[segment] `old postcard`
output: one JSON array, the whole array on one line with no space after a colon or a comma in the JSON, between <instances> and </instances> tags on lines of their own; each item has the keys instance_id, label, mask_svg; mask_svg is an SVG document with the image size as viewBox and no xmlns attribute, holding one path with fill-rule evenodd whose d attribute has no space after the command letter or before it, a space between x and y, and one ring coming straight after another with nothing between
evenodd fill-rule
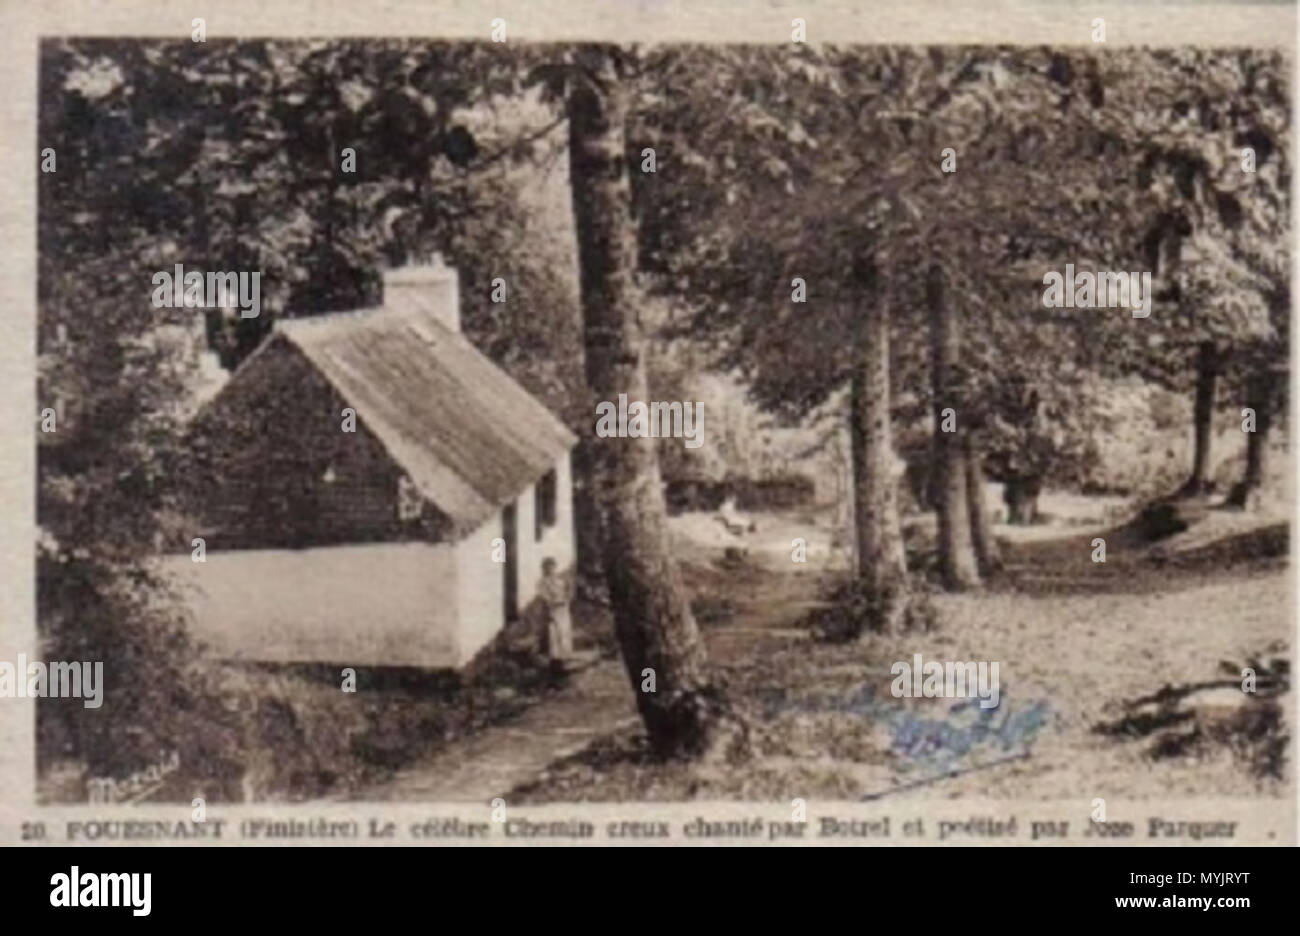
<instances>
[{"instance_id":1,"label":"old postcard","mask_svg":"<svg viewBox=\"0 0 1300 936\"><path fill-rule=\"evenodd\" d=\"M0 843L130 845L1220 845L1296 843L1292 400L1294 5L693 3L216 3L191 12L163 3L6 8L4 422L3 616L0 620Z\"/></svg>"}]
</instances>

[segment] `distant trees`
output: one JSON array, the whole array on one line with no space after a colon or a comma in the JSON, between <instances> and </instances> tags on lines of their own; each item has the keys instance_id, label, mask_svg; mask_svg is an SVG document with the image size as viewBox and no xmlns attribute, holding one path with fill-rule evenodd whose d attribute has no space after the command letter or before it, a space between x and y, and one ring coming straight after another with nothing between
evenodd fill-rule
<instances>
[{"instance_id":1,"label":"distant trees","mask_svg":"<svg viewBox=\"0 0 1300 936\"><path fill-rule=\"evenodd\" d=\"M1290 97L1283 56L1273 51L1178 49L1103 58L1108 104L1092 116L1100 130L1129 140L1132 174L1129 182L1131 214L1146 227L1141 233L1142 257L1158 276L1157 309L1141 328L1153 341L1120 353L1130 368L1177 390L1186 386L1185 374L1194 374L1194 446L1192 466L1182 494L1203 494L1211 464L1211 422L1222 378L1231 376L1237 403L1244 402L1251 372L1276 387L1284 384L1288 358L1290 263L1287 241L1290 207ZM1259 383L1252 392L1256 400L1268 395Z\"/></svg>"},{"instance_id":2,"label":"distant trees","mask_svg":"<svg viewBox=\"0 0 1300 936\"><path fill-rule=\"evenodd\" d=\"M637 209L642 229L642 264L661 288L692 313L679 329L709 347L715 365L744 374L756 403L792 423L807 417L839 388L847 386L857 572L875 627L890 628L907 610L909 588L896 500L899 470L892 446L890 316L895 297L883 272L882 243L877 232L861 224L872 212L855 213L877 190L872 177L862 175L861 137L832 56L808 49L692 47L659 51L654 63L660 80L643 94L634 115L632 137L638 145L655 145L660 153L660 172L636 180Z\"/></svg>"},{"instance_id":3,"label":"distant trees","mask_svg":"<svg viewBox=\"0 0 1300 936\"><path fill-rule=\"evenodd\" d=\"M1188 162L1170 163L1166 154L1210 131L1200 147L1223 153L1224 141L1255 139L1267 162L1286 123L1274 64L1246 53L1122 53L976 49L693 50L672 54L674 81L647 97L635 118L641 137L669 150L671 171L644 178L637 187L646 264L665 288L697 311L691 327L715 346L718 363L745 371L757 400L791 419L808 414L838 386L866 386L859 363L877 329L855 327L853 314L890 318L890 383L910 401L929 401L939 482L939 564L950 587L965 587L998 562L975 476L987 473L1004 483L1011 522L1030 522L1043 483L1077 480L1097 455L1091 438L1106 425L1094 401L1094 378L1135 373L1176 386L1185 367L1174 360L1192 335L1171 309L1187 309L1189 280L1171 308L1170 258L1227 299L1249 286L1252 276L1219 276L1206 246L1193 258L1179 221ZM1072 263L1116 270L1145 270L1161 256L1155 310L1149 319L1048 310L1042 305L1042 273ZM1223 218L1241 217L1244 199L1206 192L1197 197L1210 244L1232 245L1240 264L1280 280L1282 198L1267 192L1265 215L1240 230L1255 230L1253 246L1220 226ZM880 476L858 473L856 503L885 503L872 491ZM861 445L869 407L851 402L851 430ZM1201 321L1219 330L1228 320L1203 298ZM1231 109L1232 94L1251 90L1269 102ZM1206 114L1204 127L1187 120L1187 101ZM1234 346L1263 331L1247 327L1228 342ZM1208 76L1215 91L1197 100L1201 77ZM796 277L807 295L803 304L790 297ZM1203 370L1202 397L1219 368ZM946 434L940 418L946 409L957 417ZM866 264L876 271L868 280L853 273ZM917 346L916 334L929 334L930 347Z\"/></svg>"}]
</instances>

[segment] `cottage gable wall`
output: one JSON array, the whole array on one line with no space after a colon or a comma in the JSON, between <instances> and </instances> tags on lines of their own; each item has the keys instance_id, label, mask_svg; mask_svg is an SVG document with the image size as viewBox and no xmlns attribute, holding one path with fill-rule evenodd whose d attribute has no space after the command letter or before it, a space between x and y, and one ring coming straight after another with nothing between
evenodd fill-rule
<instances>
[{"instance_id":1,"label":"cottage gable wall","mask_svg":"<svg viewBox=\"0 0 1300 936\"><path fill-rule=\"evenodd\" d=\"M208 549L266 549L416 540L441 542L450 524L432 504L425 502L421 516L404 520L399 509L399 486L404 473L365 425L365 412L356 413L355 432L343 432L345 400L289 341L274 337L252 357L194 422L190 435L192 451L190 509L199 518Z\"/></svg>"}]
</instances>

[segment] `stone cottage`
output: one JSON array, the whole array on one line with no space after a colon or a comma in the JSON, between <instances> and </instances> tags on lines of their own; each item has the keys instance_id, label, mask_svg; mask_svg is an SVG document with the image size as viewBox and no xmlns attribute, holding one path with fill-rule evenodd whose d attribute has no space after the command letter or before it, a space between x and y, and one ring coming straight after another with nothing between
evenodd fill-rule
<instances>
[{"instance_id":1,"label":"stone cottage","mask_svg":"<svg viewBox=\"0 0 1300 936\"><path fill-rule=\"evenodd\" d=\"M552 413L460 334L456 272L438 263L388 272L381 308L278 321L273 332L196 414L190 425L192 512L199 515L204 561L195 561L196 550L169 558L169 566L185 582L195 635L223 659L457 668L468 662L535 597L543 559L551 556L564 571L574 559L570 452L577 440Z\"/></svg>"}]
</instances>

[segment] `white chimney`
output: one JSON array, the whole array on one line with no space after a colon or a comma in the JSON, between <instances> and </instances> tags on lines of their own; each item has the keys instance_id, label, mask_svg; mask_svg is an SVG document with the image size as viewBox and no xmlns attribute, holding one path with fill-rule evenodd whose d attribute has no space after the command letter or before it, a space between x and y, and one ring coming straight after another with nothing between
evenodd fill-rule
<instances>
[{"instance_id":1,"label":"white chimney","mask_svg":"<svg viewBox=\"0 0 1300 936\"><path fill-rule=\"evenodd\" d=\"M430 318L452 331L460 332L458 275L456 270L444 264L440 254L434 254L429 264L408 266L383 272L383 308L402 311Z\"/></svg>"},{"instance_id":2,"label":"white chimney","mask_svg":"<svg viewBox=\"0 0 1300 936\"><path fill-rule=\"evenodd\" d=\"M229 378L228 372L221 366L218 354L209 349L207 340L204 310L190 309L185 318L179 322L156 326L153 347L160 347L178 369L176 373L184 387L183 398L173 402L183 418L187 418L208 400L215 396Z\"/></svg>"}]
</instances>

